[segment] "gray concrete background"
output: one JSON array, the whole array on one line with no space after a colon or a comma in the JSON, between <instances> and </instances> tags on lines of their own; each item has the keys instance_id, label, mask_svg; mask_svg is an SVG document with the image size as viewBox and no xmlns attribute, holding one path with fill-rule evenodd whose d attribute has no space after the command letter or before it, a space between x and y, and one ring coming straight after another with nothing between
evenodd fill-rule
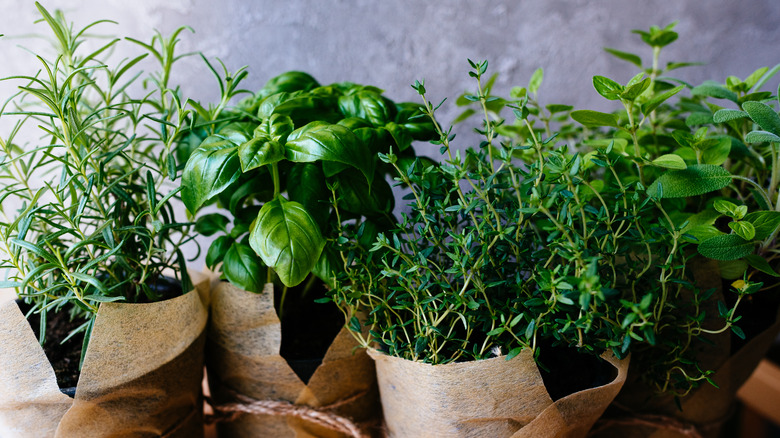
<instances>
[{"instance_id":1,"label":"gray concrete background","mask_svg":"<svg viewBox=\"0 0 780 438\"><path fill-rule=\"evenodd\" d=\"M629 33L631 29L646 29L651 25L663 26L677 19L680 39L664 51L661 62L696 61L706 65L676 71L676 76L695 83L708 79L723 81L728 74L744 77L759 67L780 63L780 0L683 0L671 1L587 0L501 1L449 0L445 1L293 0L282 1L214 0L45 0L42 4L51 10L59 7L79 26L100 18L114 19L121 24L101 26L101 31L148 40L154 28L166 33L186 23L197 31L183 36L182 49L203 51L209 58L220 57L232 71L247 64L251 74L244 84L249 89L260 88L269 77L294 68L312 73L321 83L347 80L381 86L395 100L417 99L409 84L416 79L425 79L432 100L455 96L471 87L466 58L490 60L491 70L500 72L497 92L507 92L513 85L525 85L536 67L545 68L545 79L539 98L545 103L568 103L580 108L614 109L593 91L590 78L598 73L625 82L635 73L634 67L605 53L603 46L640 53L647 61L650 56L638 36ZM0 42L0 76L5 76L26 65L20 62L19 41L7 37L43 30L43 25L30 26L38 15L32 1L0 0L0 32L8 36ZM218 97L215 84L199 60L193 57L182 64L177 76L188 96L209 101Z\"/></svg>"}]
</instances>

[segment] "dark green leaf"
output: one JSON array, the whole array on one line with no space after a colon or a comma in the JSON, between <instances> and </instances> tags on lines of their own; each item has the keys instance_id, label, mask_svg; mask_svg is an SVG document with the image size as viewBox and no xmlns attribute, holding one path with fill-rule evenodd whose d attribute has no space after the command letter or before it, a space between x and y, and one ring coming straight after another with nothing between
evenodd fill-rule
<instances>
[{"instance_id":1,"label":"dark green leaf","mask_svg":"<svg viewBox=\"0 0 780 438\"><path fill-rule=\"evenodd\" d=\"M218 213L214 213L202 216L196 221L195 230L200 234L204 236L210 236L220 231L227 233L227 224L229 223L229 219L223 215Z\"/></svg>"},{"instance_id":2,"label":"dark green leaf","mask_svg":"<svg viewBox=\"0 0 780 438\"><path fill-rule=\"evenodd\" d=\"M231 247L234 241L230 237L222 235L218 237L212 242L207 251L205 262L210 269L214 269L216 265L222 262L227 252Z\"/></svg>"},{"instance_id":3,"label":"dark green leaf","mask_svg":"<svg viewBox=\"0 0 780 438\"><path fill-rule=\"evenodd\" d=\"M774 277L780 277L780 275L772 268L764 257L752 254L745 257L745 259L750 266L764 273Z\"/></svg>"},{"instance_id":4,"label":"dark green leaf","mask_svg":"<svg viewBox=\"0 0 780 438\"><path fill-rule=\"evenodd\" d=\"M331 193L328 189L326 183L325 176L320 166L314 163L295 163L288 174L287 187L289 199L302 205L306 211L310 213L312 217L323 231L330 213L330 202ZM363 186L367 183L362 179Z\"/></svg>"},{"instance_id":5,"label":"dark green leaf","mask_svg":"<svg viewBox=\"0 0 780 438\"><path fill-rule=\"evenodd\" d=\"M375 162L369 149L363 147L362 142L348 129L340 125L334 125L324 122L313 122L291 133L285 146L287 158L295 162L312 162L320 160L333 161L352 166L361 171L370 184L373 179Z\"/></svg>"},{"instance_id":6,"label":"dark green leaf","mask_svg":"<svg viewBox=\"0 0 780 438\"><path fill-rule=\"evenodd\" d=\"M639 68L642 68L642 62L640 57L636 55L631 53L625 52L610 48L604 48L605 51L622 60L629 62Z\"/></svg>"},{"instance_id":7,"label":"dark green leaf","mask_svg":"<svg viewBox=\"0 0 780 438\"><path fill-rule=\"evenodd\" d=\"M240 243L234 242L227 251L224 256L222 269L228 281L238 287L246 291L258 293L262 291L266 276L264 267L261 261L255 253L249 246Z\"/></svg>"},{"instance_id":8,"label":"dark green leaf","mask_svg":"<svg viewBox=\"0 0 780 438\"><path fill-rule=\"evenodd\" d=\"M238 155L238 144L235 138L230 138L219 135L214 135L207 138L193 153L188 160L182 175L182 199L188 210L192 213L196 212L204 203L227 188L232 183L237 180L241 173L240 161Z\"/></svg>"},{"instance_id":9,"label":"dark green leaf","mask_svg":"<svg viewBox=\"0 0 780 438\"><path fill-rule=\"evenodd\" d=\"M727 99L735 103L739 102L738 101L738 96L733 92L720 85L706 83L693 88L691 92L692 95L706 96L721 99Z\"/></svg>"}]
</instances>

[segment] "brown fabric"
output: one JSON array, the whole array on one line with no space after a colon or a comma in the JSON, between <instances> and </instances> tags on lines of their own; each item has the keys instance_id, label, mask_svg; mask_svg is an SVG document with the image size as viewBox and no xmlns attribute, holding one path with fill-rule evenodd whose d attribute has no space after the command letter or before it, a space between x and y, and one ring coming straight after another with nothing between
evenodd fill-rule
<instances>
[{"instance_id":1,"label":"brown fabric","mask_svg":"<svg viewBox=\"0 0 780 438\"><path fill-rule=\"evenodd\" d=\"M575 393L554 402L550 398L530 351L526 350L511 360L500 357L485 360L441 365L424 364L385 355L376 351L369 352L376 364L384 416L389 437L429 436L434 437L583 437L618 393L626 377L628 360L618 361L610 355L603 356L617 369L617 377L609 384Z\"/></svg>"},{"instance_id":2,"label":"brown fabric","mask_svg":"<svg viewBox=\"0 0 780 438\"><path fill-rule=\"evenodd\" d=\"M201 299L208 295L209 277L191 272L197 290L163 302L144 304L103 303L98 312L74 399L60 394L54 373L32 331L14 303L0 307L0 343L3 347L0 362L0 437L110 437L122 436L145 437L197 437L203 434L201 387L203 351L207 313Z\"/></svg>"},{"instance_id":3,"label":"brown fabric","mask_svg":"<svg viewBox=\"0 0 780 438\"><path fill-rule=\"evenodd\" d=\"M281 325L273 305L273 285L267 284L262 293L257 294L244 291L226 282L220 282L211 293L211 321L208 331L206 360L212 397L217 405L238 401L230 395L233 391L259 401L285 401L314 408L332 405L357 395L351 402L343 404L334 409L334 413L359 422L376 416L378 399L373 363L362 350L355 350L357 343L345 328L340 331L308 384L304 384L279 354L281 343ZM218 429L220 437L343 437L344 435L297 417L245 414L230 422L219 423Z\"/></svg>"}]
</instances>

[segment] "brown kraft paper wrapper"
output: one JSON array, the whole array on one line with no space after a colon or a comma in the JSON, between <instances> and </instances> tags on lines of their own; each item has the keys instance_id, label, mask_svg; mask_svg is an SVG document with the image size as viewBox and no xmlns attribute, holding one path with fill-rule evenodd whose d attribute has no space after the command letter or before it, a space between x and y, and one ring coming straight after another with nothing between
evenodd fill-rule
<instances>
[{"instance_id":1,"label":"brown kraft paper wrapper","mask_svg":"<svg viewBox=\"0 0 780 438\"><path fill-rule=\"evenodd\" d=\"M436 365L425 364L389 356L372 349L368 353L375 360L384 416L388 434L391 438L414 437L509 437L513 438L550 437L583 437L618 393L626 377L628 360L617 360L610 353L602 356L617 369L617 375L609 384L577 392L553 402L545 387L538 369L529 350L508 361L503 356L484 360Z\"/></svg>"},{"instance_id":2,"label":"brown kraft paper wrapper","mask_svg":"<svg viewBox=\"0 0 780 438\"><path fill-rule=\"evenodd\" d=\"M698 356L703 368L716 371L709 377L717 384L717 388L706 382L686 396L680 399L681 411L671 396L658 396L635 376L630 373L626 384L614 403L618 409L612 409L596 428L593 436L603 438L658 438L715 437L719 436L722 424L731 416L738 390L750 376L763 358L780 330L780 309L772 325L749 341L732 356L729 355L731 334L727 331L718 335L709 336L710 343L699 348ZM700 260L694 266L694 277L700 289L716 288L715 299L704 308L708 315L718 315L717 301L722 299L721 280L716 261ZM715 329L722 327L722 320L712 320L704 328Z\"/></svg>"},{"instance_id":3,"label":"brown kraft paper wrapper","mask_svg":"<svg viewBox=\"0 0 780 438\"><path fill-rule=\"evenodd\" d=\"M156 303L138 304L103 303L98 311L74 398L60 393L54 372L28 323L14 301L0 304L0 437L27 438L63 437L198 437L203 435L201 386L207 312L202 302L208 295L208 277L195 273L190 273L197 289L179 297Z\"/></svg>"},{"instance_id":4,"label":"brown kraft paper wrapper","mask_svg":"<svg viewBox=\"0 0 780 438\"><path fill-rule=\"evenodd\" d=\"M267 284L262 293L256 294L242 290L226 282L220 282L211 293L211 322L208 330L206 359L210 391L216 405L234 402L233 392L261 401L283 401L314 408L321 408L334 405L332 413L360 422L373 419L378 413L378 398L374 365L362 349L355 350L357 343L345 327L336 337L308 384L304 384L280 354L281 338L281 324L274 308L273 285ZM218 424L219 437L342 437L343 435L313 423L289 416L243 414L231 421Z\"/></svg>"}]
</instances>

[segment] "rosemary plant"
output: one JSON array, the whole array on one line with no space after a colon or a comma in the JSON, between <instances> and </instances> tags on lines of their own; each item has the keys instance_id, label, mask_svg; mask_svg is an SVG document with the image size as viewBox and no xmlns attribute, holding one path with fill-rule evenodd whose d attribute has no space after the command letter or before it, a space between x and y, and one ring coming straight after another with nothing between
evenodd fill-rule
<instances>
[{"instance_id":1,"label":"rosemary plant","mask_svg":"<svg viewBox=\"0 0 780 438\"><path fill-rule=\"evenodd\" d=\"M35 54L41 69L31 74L3 78L18 84L18 92L3 102L1 117L12 128L0 137L0 218L0 267L5 272L2 287L15 287L20 299L33 305L31 312L41 314L40 342L46 338L46 316L52 312L66 312L83 323L73 334L83 334L85 347L97 312L102 302L148 302L168 298L191 288L180 246L190 240L187 223L178 222L172 202L180 191L172 186L182 166L175 161L175 151L191 120L177 89L170 84L173 66L180 56L174 53L182 27L166 38L157 33L148 44L135 40L89 36L105 19L76 29L59 11L52 14L36 2L44 22L51 29L57 51L49 58ZM119 46L141 47L145 53L115 62L110 55ZM151 54L159 71L140 84L142 61ZM181 288L166 292L168 270L181 282ZM86 50L87 43L98 43L97 48Z\"/></svg>"}]
</instances>

